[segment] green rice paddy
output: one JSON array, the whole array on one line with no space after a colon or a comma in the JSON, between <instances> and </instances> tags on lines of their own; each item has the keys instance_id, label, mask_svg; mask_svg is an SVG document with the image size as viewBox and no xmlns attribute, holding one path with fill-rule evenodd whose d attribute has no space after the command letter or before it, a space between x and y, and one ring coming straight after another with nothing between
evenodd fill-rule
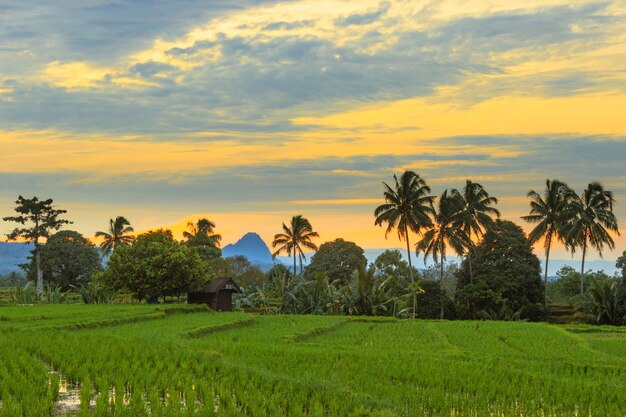
<instances>
[{"instance_id":1,"label":"green rice paddy","mask_svg":"<svg viewBox=\"0 0 626 417\"><path fill-rule=\"evenodd\" d=\"M261 316L242 313L214 313L195 307L53 305L51 306L0 307L0 417L77 415L82 416L514 416L626 416L626 328L563 326L533 323L505 322L422 321L313 316Z\"/></svg>"}]
</instances>

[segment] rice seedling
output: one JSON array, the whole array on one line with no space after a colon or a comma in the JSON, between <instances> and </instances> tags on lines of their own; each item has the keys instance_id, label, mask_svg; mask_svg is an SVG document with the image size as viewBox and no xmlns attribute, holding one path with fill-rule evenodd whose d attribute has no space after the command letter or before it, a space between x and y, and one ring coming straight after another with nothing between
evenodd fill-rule
<instances>
[{"instance_id":1,"label":"rice seedling","mask_svg":"<svg viewBox=\"0 0 626 417\"><path fill-rule=\"evenodd\" d=\"M608 416L623 417L626 413L623 389L626 385L626 331L590 331L580 328L524 323L370 320L313 316L252 316L242 313L215 314L191 309L164 311L151 306L78 306L39 306L35 309L11 307L2 308L1 315L7 319L0 322L0 417L55 415L64 387L73 386L79 403L75 410L63 410L77 416L327 416ZM159 317L144 321L151 314Z\"/></svg>"}]
</instances>

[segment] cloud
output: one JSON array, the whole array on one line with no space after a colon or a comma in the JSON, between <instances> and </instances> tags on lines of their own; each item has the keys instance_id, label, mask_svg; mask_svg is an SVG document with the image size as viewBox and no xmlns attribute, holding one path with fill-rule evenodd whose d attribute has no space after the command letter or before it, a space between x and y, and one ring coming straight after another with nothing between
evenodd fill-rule
<instances>
[{"instance_id":1,"label":"cloud","mask_svg":"<svg viewBox=\"0 0 626 417\"><path fill-rule=\"evenodd\" d=\"M198 12L199 3L188 0L189 11L175 12L168 3L159 6L162 13L182 14L181 27L174 28L152 9L143 18L135 6L124 3L109 4L95 0L88 8L69 8L69 17L83 13L86 23L108 15L109 32L104 32L105 19L85 29L85 39L73 40L65 28L40 24L57 35L45 51L34 43L22 44L37 52L28 64L14 52L0 52L10 57L7 62L27 68L54 55L39 71L48 85L39 84L25 73L15 78L21 83L11 90L11 107L0 115L3 126L64 129L78 132L110 130L139 133L219 130L266 131L307 130L306 126L290 124L290 118L345 109L364 103L437 95L440 88L458 88L457 100L475 102L514 92L550 96L574 95L623 87L624 72L607 73L606 68L574 68L564 65L539 74L515 69L527 60L566 59L562 53L591 54L610 44L620 20L611 9L611 2L569 7L563 6L497 10L490 13L467 12L441 21L447 10L444 5L412 7L411 2L382 3L373 1L332 8L321 2L311 15L311 19L303 20L300 10L309 4L304 1L250 9L232 10L220 3L210 12ZM30 17L40 22L43 16L56 16L56 11L40 4L39 9L13 8L8 15ZM123 45L108 55L107 45ZM212 18L208 25L193 26ZM0 63L0 73L6 70Z\"/></svg>"},{"instance_id":2,"label":"cloud","mask_svg":"<svg viewBox=\"0 0 626 417\"><path fill-rule=\"evenodd\" d=\"M363 13L358 13L336 20L336 24L340 26L361 25L365 25L370 24L375 22L379 19L386 14L390 7L390 3L383 3L379 9L371 12Z\"/></svg>"}]
</instances>

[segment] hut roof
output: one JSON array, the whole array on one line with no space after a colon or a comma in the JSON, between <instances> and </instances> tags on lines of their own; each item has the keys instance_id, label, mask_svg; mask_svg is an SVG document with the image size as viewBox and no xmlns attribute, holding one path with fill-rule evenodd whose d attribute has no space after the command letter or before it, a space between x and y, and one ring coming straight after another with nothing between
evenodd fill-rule
<instances>
[{"instance_id":1,"label":"hut roof","mask_svg":"<svg viewBox=\"0 0 626 417\"><path fill-rule=\"evenodd\" d=\"M236 292L241 292L241 290L237 284L230 278L217 278L202 288L200 292L211 293L216 293L221 290L228 290Z\"/></svg>"}]
</instances>

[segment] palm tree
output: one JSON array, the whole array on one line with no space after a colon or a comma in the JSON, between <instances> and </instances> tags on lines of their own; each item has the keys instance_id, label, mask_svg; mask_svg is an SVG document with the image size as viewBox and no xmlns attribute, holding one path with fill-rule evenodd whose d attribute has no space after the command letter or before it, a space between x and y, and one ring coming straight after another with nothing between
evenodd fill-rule
<instances>
[{"instance_id":1,"label":"palm tree","mask_svg":"<svg viewBox=\"0 0 626 417\"><path fill-rule=\"evenodd\" d=\"M424 252L426 258L431 254L435 261L440 263L440 283L443 295L443 281L444 263L446 259L446 246L450 246L458 255L462 255L466 249L471 245L469 236L467 236L460 222L460 213L462 213L464 205L462 200L458 195L450 194L445 189L438 201L438 207L434 214L434 218L433 227L424 233L423 238L416 244L416 250L420 250ZM442 295L441 304L441 320L444 316L444 301Z\"/></svg>"},{"instance_id":2,"label":"palm tree","mask_svg":"<svg viewBox=\"0 0 626 417\"><path fill-rule=\"evenodd\" d=\"M278 248L272 255L274 258L282 252L286 252L288 256L293 254L293 265L294 277L296 276L296 256L300 261L300 271L302 274L302 260L306 258L302 248L317 250L317 245L311 242L311 238L319 237L318 233L313 231L310 221L301 215L292 216L290 227L284 224L282 226L284 233L276 234L272 243L272 248Z\"/></svg>"},{"instance_id":3,"label":"palm tree","mask_svg":"<svg viewBox=\"0 0 626 417\"><path fill-rule=\"evenodd\" d=\"M433 204L435 197L430 195L431 189L419 175L412 171L405 171L399 179L394 175L395 184L393 188L383 181L385 203L377 207L373 213L376 217L375 225L382 226L383 222L387 224L387 228L385 232L385 239L393 229L397 230L399 240L406 240L407 252L411 281L414 281L409 238L409 230L419 234L422 229L432 226L431 217L434 213Z\"/></svg>"},{"instance_id":4,"label":"palm tree","mask_svg":"<svg viewBox=\"0 0 626 417\"><path fill-rule=\"evenodd\" d=\"M121 246L128 246L133 242L134 237L127 234L134 232L134 229L130 226L130 222L123 216L118 216L114 219L116 220L110 219L109 230L108 232L99 231L94 235L97 237L103 237L103 242L99 245L105 256L106 255L112 252L117 248Z\"/></svg>"},{"instance_id":5,"label":"palm tree","mask_svg":"<svg viewBox=\"0 0 626 417\"><path fill-rule=\"evenodd\" d=\"M584 295L584 268L586 253L589 246L597 250L601 257L605 245L611 250L616 247L609 231L619 234L617 219L613 212L613 205L615 201L612 192L606 191L600 183L595 182L590 184L579 197L574 192L568 207L568 218L565 227L565 235L566 245L573 253L577 247L582 247L581 282L581 296Z\"/></svg>"},{"instance_id":6,"label":"palm tree","mask_svg":"<svg viewBox=\"0 0 626 417\"><path fill-rule=\"evenodd\" d=\"M530 214L521 218L526 221L536 225L527 237L532 244L544 237L544 246L546 257L544 273L544 307L547 308L547 278L550 250L552 242L555 237L560 241L564 241L564 236L563 225L566 219L567 213L568 202L572 193L571 189L564 183L558 180L552 180L547 179L543 197L533 190L529 191L527 195L530 199Z\"/></svg>"},{"instance_id":7,"label":"palm tree","mask_svg":"<svg viewBox=\"0 0 626 417\"><path fill-rule=\"evenodd\" d=\"M222 236L215 233L215 229L216 225L215 223L205 218L200 218L195 225L193 222L188 222L187 225L189 231L184 231L183 236L187 241L191 241L195 239L199 239L211 241L215 246L219 246L220 241L221 243Z\"/></svg>"},{"instance_id":8,"label":"palm tree","mask_svg":"<svg viewBox=\"0 0 626 417\"><path fill-rule=\"evenodd\" d=\"M462 200L463 206L461 210L458 214L458 223L472 243L472 237L480 238L486 230L491 228L494 224L493 216L500 218L500 212L495 208L490 206L498 203L497 198L490 196L481 184L467 180L465 186L461 192L455 189L452 190L452 195ZM473 283L472 263L471 256L472 248L470 247L467 253L470 278L470 282Z\"/></svg>"},{"instance_id":9,"label":"palm tree","mask_svg":"<svg viewBox=\"0 0 626 417\"><path fill-rule=\"evenodd\" d=\"M206 218L201 218L195 224L192 222L188 222L187 225L189 231L184 231L183 236L186 240L185 244L196 248L200 254L205 259L211 259L221 256L221 251L219 247L222 237L221 235L215 233L216 224Z\"/></svg>"}]
</instances>

